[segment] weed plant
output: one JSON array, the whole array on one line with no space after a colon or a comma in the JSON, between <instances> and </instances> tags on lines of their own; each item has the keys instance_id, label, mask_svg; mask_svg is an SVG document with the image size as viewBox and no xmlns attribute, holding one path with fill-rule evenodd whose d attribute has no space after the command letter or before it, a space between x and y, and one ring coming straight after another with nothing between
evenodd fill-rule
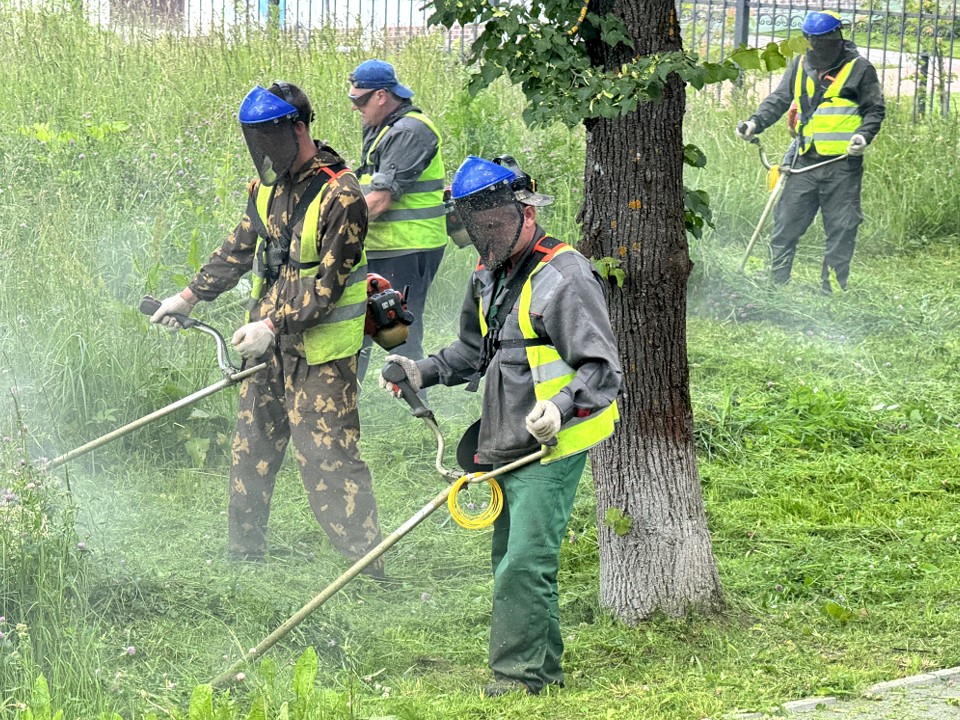
<instances>
[{"instance_id":1,"label":"weed plant","mask_svg":"<svg viewBox=\"0 0 960 720\"><path fill-rule=\"evenodd\" d=\"M90 615L87 603L86 544L79 539L75 525L75 505L62 480L48 474L28 455L27 428L23 423L7 423L0 441L0 606L0 684L6 697L22 697L41 673L52 679L64 696L88 693L98 685L94 671L99 653L98 641L87 624Z\"/></svg>"},{"instance_id":2,"label":"weed plant","mask_svg":"<svg viewBox=\"0 0 960 720\"><path fill-rule=\"evenodd\" d=\"M4 481L18 501L0 506L0 517L40 522L38 535L3 525L0 714L75 717L265 718L636 717L665 719L715 717L734 708L765 709L806 694L854 695L871 682L960 663L958 652L958 401L949 390L958 370L957 292L955 119L908 123L909 111L891 107L883 132L868 151L863 203L866 216L848 293L825 298L817 291L823 235L818 223L802 241L793 284L778 290L767 285L762 239L743 276L734 271L767 197L756 151L734 138L733 126L751 112L757 99L726 87L722 103L691 93L685 135L706 150L709 164L686 179L711 196L715 226L691 247L695 262L689 297L689 351L697 442L711 531L730 610L722 620L657 618L634 629L620 625L598 605L596 508L588 475L581 486L562 556L560 607L567 648L568 687L541 697L482 700L490 606L489 531L467 533L438 511L388 553L387 570L398 582L386 590L360 577L219 693L205 685L345 570L310 513L292 462L281 470L274 500L267 563L232 563L226 558L226 463L236 400L228 390L70 465L70 492L35 464L219 379L208 338L152 328L135 308L143 293L165 296L181 287L240 218L251 169L233 113L252 84L284 79L303 85L318 113L314 131L356 164L361 128L345 97L348 71L371 55L389 58L443 132L448 175L465 156L510 153L559 200L542 220L561 239L576 239L584 138L581 131L521 126L522 97L502 82L473 99L462 89L467 71L432 37L395 50L316 32L307 47L270 33L183 39L105 33L70 13L0 9L0 56L8 78L0 111L0 253L5 265L0 295L0 385L15 389L31 433L14 424L2 446ZM363 454L373 469L384 530L396 528L440 490L434 435L376 388L374 372L362 388ZM474 252L449 248L427 305L425 346L437 349L453 337ZM479 398L439 386L428 397L449 446L478 415ZM243 284L196 315L227 333L242 322ZM761 136L773 159L789 142L779 125Z\"/></svg>"}]
</instances>

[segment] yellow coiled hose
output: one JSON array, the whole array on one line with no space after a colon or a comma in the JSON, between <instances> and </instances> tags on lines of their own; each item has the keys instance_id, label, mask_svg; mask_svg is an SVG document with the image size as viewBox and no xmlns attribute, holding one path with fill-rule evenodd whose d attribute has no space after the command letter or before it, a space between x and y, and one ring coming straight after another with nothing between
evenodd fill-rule
<instances>
[{"instance_id":1,"label":"yellow coiled hose","mask_svg":"<svg viewBox=\"0 0 960 720\"><path fill-rule=\"evenodd\" d=\"M768 192L772 192L775 188L780 176L780 169L779 165L772 165L768 171L766 176L766 180Z\"/></svg>"},{"instance_id":2,"label":"yellow coiled hose","mask_svg":"<svg viewBox=\"0 0 960 720\"><path fill-rule=\"evenodd\" d=\"M454 520L463 528L473 530L485 528L493 523L503 509L503 492L495 478L487 478L486 482L490 486L491 494L490 503L478 513L469 512L459 503L459 493L465 484L471 483L476 478L486 474L478 472L461 476L452 485L447 501L449 511Z\"/></svg>"}]
</instances>

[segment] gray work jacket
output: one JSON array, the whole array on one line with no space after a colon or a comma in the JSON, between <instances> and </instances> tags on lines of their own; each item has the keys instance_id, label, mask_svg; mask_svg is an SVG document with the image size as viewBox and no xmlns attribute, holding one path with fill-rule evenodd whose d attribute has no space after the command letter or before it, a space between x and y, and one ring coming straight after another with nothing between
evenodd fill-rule
<instances>
[{"instance_id":1,"label":"gray work jacket","mask_svg":"<svg viewBox=\"0 0 960 720\"><path fill-rule=\"evenodd\" d=\"M547 339L577 375L552 400L560 409L563 423L574 417L578 410L593 411L608 407L621 391L622 377L617 348L607 311L602 280L590 261L578 252L565 252L556 255L532 280L531 314L534 328L538 335ZM525 428L525 418L536 403L533 380L525 348L500 348L494 356L486 372L483 390L482 419L478 443L478 458L483 463L503 464L538 450L540 446ZM424 387L439 384L450 386L466 383L478 368L482 343L479 315L479 299L483 299L483 309L491 308L497 280L493 273L481 268L473 272L461 311L459 337L449 346L417 363L423 377ZM522 339L516 302L510 310L500 340ZM534 242L511 269L515 273L533 248ZM496 296L501 300L508 290L503 285ZM545 235L538 226L536 240Z\"/></svg>"}]
</instances>

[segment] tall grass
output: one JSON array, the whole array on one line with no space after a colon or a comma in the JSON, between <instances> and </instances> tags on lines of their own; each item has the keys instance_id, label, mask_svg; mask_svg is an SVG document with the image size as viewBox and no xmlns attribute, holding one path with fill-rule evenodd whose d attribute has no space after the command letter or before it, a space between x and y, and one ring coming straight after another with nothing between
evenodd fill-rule
<instances>
[{"instance_id":1,"label":"tall grass","mask_svg":"<svg viewBox=\"0 0 960 720\"><path fill-rule=\"evenodd\" d=\"M59 697L87 695L95 702L97 680L94 672L100 653L95 629L87 624L90 610L87 600L86 544L79 539L75 526L75 503L60 480L47 474L28 456L27 427L21 422L7 422L0 440L0 607L0 684L6 697L23 696L41 673L56 686Z\"/></svg>"},{"instance_id":2,"label":"tall grass","mask_svg":"<svg viewBox=\"0 0 960 720\"><path fill-rule=\"evenodd\" d=\"M822 236L816 227L803 239L794 282L783 290L770 288L759 248L744 277L734 272L766 197L756 152L732 135L755 101L733 95L722 106L691 93L685 135L706 150L709 164L686 181L711 193L716 227L695 243L688 344L696 431L710 524L731 615L721 621L657 619L637 629L620 626L598 606L595 509L588 477L581 486L562 556L561 609L567 647L568 687L547 697L481 701L491 589L487 534L462 532L440 511L389 553L387 570L400 582L385 592L359 579L281 642L215 705L216 717L273 717L300 697L286 693L305 648L314 648L319 662L314 717L585 717L702 718L736 708L767 708L804 694L854 694L871 681L960 662L956 646L958 485L955 478L960 404L947 389L960 368L952 218L957 216L955 120L910 125L896 107L867 157L863 227L848 294L825 299L816 292ZM0 10L0 57L7 81L0 109L0 255L0 382L16 390L31 432L4 446L1 487L26 480L31 457L57 454L217 379L210 340L151 328L135 308L143 292L163 295L179 288L238 220L251 168L233 114L250 86L283 78L304 86L317 108L315 132L356 163L361 128L345 97L347 72L370 55L386 56L444 132L444 158L450 174L466 154L511 154L559 200L543 218L547 230L575 240L584 136L559 126L531 131L521 125L522 97L503 83L471 99L462 88L467 71L430 37L390 52L318 33L306 48L279 36L122 39L66 14ZM23 636L0 626L24 650L0 643L1 712L41 695L33 681L43 672L56 706L79 718L118 712L125 716L206 717L207 695L193 689L241 656L344 569L307 508L292 464L280 473L271 520L271 559L264 565L232 564L225 559L225 465L235 400L229 391L105 448L94 463L72 466L72 497L35 506L60 510L57 534L43 537L43 557L5 551L2 581L7 620L33 612ZM373 471L384 529L397 527L438 491L434 436L368 380L361 397L363 452ZM452 338L474 252L449 248L427 306L425 345L437 349ZM478 398L438 387L429 398L450 442L479 414ZM241 288L196 314L227 333L242 320ZM788 142L779 126L762 136L773 158ZM11 549L19 533L0 534Z\"/></svg>"}]
</instances>

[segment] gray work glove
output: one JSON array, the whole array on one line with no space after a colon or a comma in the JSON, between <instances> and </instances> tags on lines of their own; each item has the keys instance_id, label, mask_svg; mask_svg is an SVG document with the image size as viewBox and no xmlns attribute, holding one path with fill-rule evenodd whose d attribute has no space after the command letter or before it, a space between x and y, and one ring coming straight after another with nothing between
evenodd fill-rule
<instances>
[{"instance_id":1,"label":"gray work glove","mask_svg":"<svg viewBox=\"0 0 960 720\"><path fill-rule=\"evenodd\" d=\"M275 339L275 334L264 321L255 321L242 326L235 332L232 338L232 344L240 355L247 359L258 358L264 355Z\"/></svg>"},{"instance_id":2,"label":"gray work glove","mask_svg":"<svg viewBox=\"0 0 960 720\"><path fill-rule=\"evenodd\" d=\"M561 426L561 414L557 405L550 400L537 402L531 411L526 417L525 424L527 430L541 445L545 444L555 437Z\"/></svg>"},{"instance_id":3,"label":"gray work glove","mask_svg":"<svg viewBox=\"0 0 960 720\"><path fill-rule=\"evenodd\" d=\"M196 303L185 298L184 294L190 292L185 290L163 300L157 310L150 318L150 322L164 325L172 330L177 330L182 329L181 324L170 314L176 314L186 316L190 315Z\"/></svg>"},{"instance_id":4,"label":"gray work glove","mask_svg":"<svg viewBox=\"0 0 960 720\"><path fill-rule=\"evenodd\" d=\"M411 359L400 355L392 354L385 357L385 364L392 362L400 366L404 371L406 378L414 393L420 392L422 385L422 375L415 361ZM385 379L381 373L378 384L380 388L397 398L401 397L401 393L399 389L396 385Z\"/></svg>"},{"instance_id":5,"label":"gray work glove","mask_svg":"<svg viewBox=\"0 0 960 720\"><path fill-rule=\"evenodd\" d=\"M736 134L741 140L748 141L752 140L756 136L757 125L755 121L747 120L737 124L736 130Z\"/></svg>"},{"instance_id":6,"label":"gray work glove","mask_svg":"<svg viewBox=\"0 0 960 720\"><path fill-rule=\"evenodd\" d=\"M860 134L853 134L846 150L847 155L854 157L859 157L863 155L868 144L866 138Z\"/></svg>"}]
</instances>

